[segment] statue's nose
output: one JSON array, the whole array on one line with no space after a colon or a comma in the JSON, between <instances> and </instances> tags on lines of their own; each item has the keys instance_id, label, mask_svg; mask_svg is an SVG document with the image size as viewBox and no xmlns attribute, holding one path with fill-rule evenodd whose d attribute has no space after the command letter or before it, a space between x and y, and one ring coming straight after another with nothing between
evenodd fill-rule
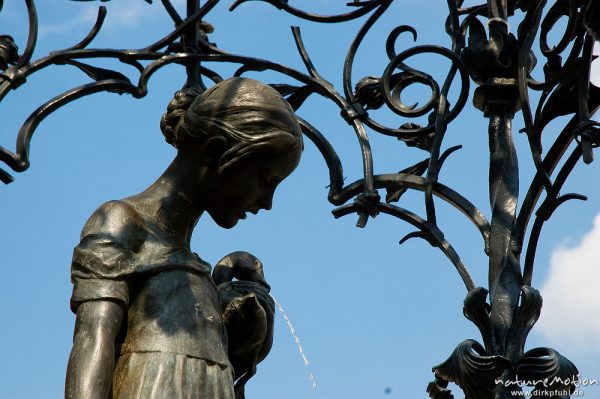
<instances>
[{"instance_id":1,"label":"statue's nose","mask_svg":"<svg viewBox=\"0 0 600 399\"><path fill-rule=\"evenodd\" d=\"M266 192L261 198L260 202L260 206L262 209L269 210L272 208L272 204L274 193L274 189Z\"/></svg>"}]
</instances>

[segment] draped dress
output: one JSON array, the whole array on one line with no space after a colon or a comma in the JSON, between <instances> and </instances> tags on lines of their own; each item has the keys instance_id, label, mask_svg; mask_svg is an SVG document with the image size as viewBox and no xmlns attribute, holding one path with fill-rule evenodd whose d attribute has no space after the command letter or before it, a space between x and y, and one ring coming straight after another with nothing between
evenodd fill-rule
<instances>
[{"instance_id":1,"label":"draped dress","mask_svg":"<svg viewBox=\"0 0 600 399\"><path fill-rule=\"evenodd\" d=\"M96 211L83 228L80 242L74 249L71 271L73 286L71 309L76 313L80 304L91 300L110 300L123 306L125 316L116 343L117 360L113 376L112 399L233 399L233 371L227 355L227 336L222 319L218 291L210 276L211 266L187 248L175 247L165 239L164 230L151 222L132 204L125 201L109 201Z\"/></svg>"}]
</instances>

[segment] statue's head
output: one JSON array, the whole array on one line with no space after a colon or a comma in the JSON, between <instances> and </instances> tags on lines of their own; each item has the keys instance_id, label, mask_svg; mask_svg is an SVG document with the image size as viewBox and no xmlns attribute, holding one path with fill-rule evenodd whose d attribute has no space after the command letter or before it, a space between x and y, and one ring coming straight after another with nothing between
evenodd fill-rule
<instances>
[{"instance_id":1,"label":"statue's head","mask_svg":"<svg viewBox=\"0 0 600 399\"><path fill-rule=\"evenodd\" d=\"M208 170L208 189L203 190L201 205L221 227L231 228L249 212L255 213L262 209L270 209L273 196L276 186L293 171L298 164L303 146L301 131L294 113L287 101L273 88L255 80L246 78L232 78L214 85L203 93L193 89L187 89L177 92L161 120L161 128L167 142L175 146L182 158L195 160L197 166Z\"/></svg>"}]
</instances>

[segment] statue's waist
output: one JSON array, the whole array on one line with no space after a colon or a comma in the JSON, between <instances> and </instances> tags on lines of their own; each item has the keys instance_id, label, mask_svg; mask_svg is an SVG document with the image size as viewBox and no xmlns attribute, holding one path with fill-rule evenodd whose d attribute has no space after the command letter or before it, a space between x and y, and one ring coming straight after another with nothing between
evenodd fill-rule
<instances>
[{"instance_id":1,"label":"statue's waist","mask_svg":"<svg viewBox=\"0 0 600 399\"><path fill-rule=\"evenodd\" d=\"M196 274L181 270L170 270L144 278L137 285L128 312L126 331L121 353L136 352L165 352L182 354L212 361L224 365L228 364L226 340L217 290L208 276Z\"/></svg>"}]
</instances>

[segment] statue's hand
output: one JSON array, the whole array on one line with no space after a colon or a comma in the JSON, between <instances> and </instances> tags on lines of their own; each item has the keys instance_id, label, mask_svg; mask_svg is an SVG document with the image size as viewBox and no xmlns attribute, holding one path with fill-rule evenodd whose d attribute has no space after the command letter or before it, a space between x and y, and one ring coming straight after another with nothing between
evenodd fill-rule
<instances>
[{"instance_id":1,"label":"statue's hand","mask_svg":"<svg viewBox=\"0 0 600 399\"><path fill-rule=\"evenodd\" d=\"M263 286L269 293L270 287L264 276L263 265L255 256L247 252L241 251L236 251L226 256L218 262L214 268L212 275L213 281L218 285L231 281L235 278L241 281L248 281L257 283Z\"/></svg>"}]
</instances>

